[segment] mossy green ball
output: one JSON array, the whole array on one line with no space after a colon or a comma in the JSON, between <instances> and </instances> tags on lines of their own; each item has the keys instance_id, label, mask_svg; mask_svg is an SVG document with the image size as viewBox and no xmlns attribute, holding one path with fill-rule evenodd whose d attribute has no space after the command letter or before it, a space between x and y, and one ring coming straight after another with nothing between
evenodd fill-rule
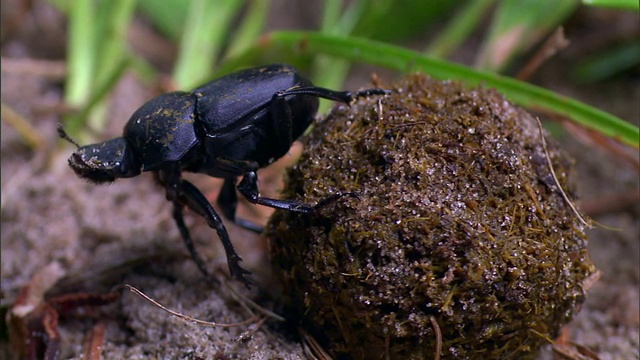
<instances>
[{"instance_id":1,"label":"mossy green ball","mask_svg":"<svg viewBox=\"0 0 640 360\"><path fill-rule=\"evenodd\" d=\"M301 160L288 173L283 197L321 206L312 215L277 210L266 229L272 241L272 260L277 278L282 281L285 299L309 331L337 358L370 359L415 359L434 358L440 341L442 358L497 359L533 357L540 346L554 340L561 326L570 320L585 298L584 280L596 271L587 254L587 242L581 222L562 195L561 189L573 200L577 199L570 175L571 160L548 144L557 183L551 172L535 118L494 91L480 88L467 89L456 82L440 82L416 73L394 88L392 95L367 97L350 106L335 107L326 119L319 121L306 140ZM347 195L323 202L327 198L340 192Z\"/></svg>"}]
</instances>

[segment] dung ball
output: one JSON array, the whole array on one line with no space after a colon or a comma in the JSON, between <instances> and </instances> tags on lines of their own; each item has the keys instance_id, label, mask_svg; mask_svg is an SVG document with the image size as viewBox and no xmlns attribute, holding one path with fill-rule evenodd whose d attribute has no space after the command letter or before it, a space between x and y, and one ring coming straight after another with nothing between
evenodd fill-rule
<instances>
[{"instance_id":1,"label":"dung ball","mask_svg":"<svg viewBox=\"0 0 640 360\"><path fill-rule=\"evenodd\" d=\"M561 192L574 202L577 194L571 176L571 161L547 139L548 157L535 118L494 91L481 88L467 89L457 82L433 80L417 73L395 87L391 95L365 98L349 106L335 107L326 118L318 122L304 142L305 146L299 163L288 171L283 198L319 205L311 215L278 210L267 225L275 274L282 284L284 299L311 334L335 357L351 359L425 359L439 354L443 359L517 359L533 357L541 346L554 340L562 326L575 315L585 297L584 281L596 271L588 256L583 225Z\"/></svg>"}]
</instances>

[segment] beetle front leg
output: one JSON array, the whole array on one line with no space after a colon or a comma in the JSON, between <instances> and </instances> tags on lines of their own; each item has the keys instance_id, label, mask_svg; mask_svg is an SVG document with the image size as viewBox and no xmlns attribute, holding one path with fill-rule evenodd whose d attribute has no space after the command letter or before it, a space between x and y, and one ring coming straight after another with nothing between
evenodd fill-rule
<instances>
[{"instance_id":1,"label":"beetle front leg","mask_svg":"<svg viewBox=\"0 0 640 360\"><path fill-rule=\"evenodd\" d=\"M257 175L255 171L245 173L237 188L238 190L249 202L274 208L297 212L308 213L315 211L315 207L310 205L294 201L286 200L282 200L260 197L257 182Z\"/></svg>"},{"instance_id":2,"label":"beetle front leg","mask_svg":"<svg viewBox=\"0 0 640 360\"><path fill-rule=\"evenodd\" d=\"M177 200L173 200L173 216L179 230L182 238L192 258L196 264L199 270L207 277L209 276L209 271L208 271L204 261L198 252L191 238L187 227L184 221L183 212L183 204Z\"/></svg>"},{"instance_id":3,"label":"beetle front leg","mask_svg":"<svg viewBox=\"0 0 640 360\"><path fill-rule=\"evenodd\" d=\"M256 233L262 233L263 229L264 228L250 221L239 218L236 217L237 197L236 191L235 178L226 178L217 198L217 203L222 212L225 217L241 227Z\"/></svg>"}]
</instances>

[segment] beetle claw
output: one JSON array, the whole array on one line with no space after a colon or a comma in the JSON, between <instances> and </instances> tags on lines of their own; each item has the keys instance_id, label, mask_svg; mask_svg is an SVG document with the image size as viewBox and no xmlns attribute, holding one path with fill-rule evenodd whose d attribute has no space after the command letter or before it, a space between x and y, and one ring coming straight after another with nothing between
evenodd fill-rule
<instances>
[{"instance_id":1,"label":"beetle claw","mask_svg":"<svg viewBox=\"0 0 640 360\"><path fill-rule=\"evenodd\" d=\"M354 93L353 98L355 99L363 97L367 97L375 95L388 95L392 94L392 91L383 89L379 89L375 88L376 89L369 89L358 91Z\"/></svg>"},{"instance_id":2,"label":"beetle claw","mask_svg":"<svg viewBox=\"0 0 640 360\"><path fill-rule=\"evenodd\" d=\"M230 261L228 265L229 266L230 274L232 278L241 282L244 283L247 288L250 288L251 285L255 285L255 282L250 278L244 275L249 275L252 273L239 265L239 261Z\"/></svg>"},{"instance_id":3,"label":"beetle claw","mask_svg":"<svg viewBox=\"0 0 640 360\"><path fill-rule=\"evenodd\" d=\"M333 203L339 199L343 197L348 196L356 198L360 198L359 197L357 192L339 192L337 193L329 196L319 201L313 208L313 210L318 210Z\"/></svg>"}]
</instances>

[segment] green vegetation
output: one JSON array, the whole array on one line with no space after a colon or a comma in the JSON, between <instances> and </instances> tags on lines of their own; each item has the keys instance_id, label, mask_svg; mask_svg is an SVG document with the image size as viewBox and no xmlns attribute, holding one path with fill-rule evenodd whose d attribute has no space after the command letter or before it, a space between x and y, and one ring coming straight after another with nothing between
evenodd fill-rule
<instances>
[{"instance_id":1,"label":"green vegetation","mask_svg":"<svg viewBox=\"0 0 640 360\"><path fill-rule=\"evenodd\" d=\"M157 79L159 75L146 59L130 51L127 45L127 30L136 10L169 39L177 43L177 54L171 77L175 88L187 89L207 80L240 67L269 62L287 62L300 67L320 85L340 89L352 62L377 65L404 72L420 70L436 78L459 80L470 86L480 84L498 89L510 99L524 107L558 115L634 147L640 145L640 132L636 126L585 104L524 82L499 74L509 68L512 59L532 49L567 19L580 4L576 1L535 0L507 0L499 2L488 0L471 0L463 2L432 2L417 0L403 1L401 6L395 6L396 0L358 0L350 2L348 8L342 0L333 0L319 3L318 31L279 31L265 34L266 17L272 4L266 0L229 0L216 3L216 8L207 0L127 0L97 1L49 0L69 17L68 75L65 85L65 101L75 112L65 120L67 129L74 137L89 127L94 132L99 132L104 123L103 103L106 96L124 72L131 71L148 80ZM636 46L630 45L625 48L612 50L615 57L602 56L581 66L575 75L580 79L593 79L593 69L606 69L598 79L630 66L637 57ZM478 56L476 69L461 66L443 59L461 46L487 15L492 19L487 36ZM412 51L398 44L430 33L432 39L424 54ZM447 23L441 32L432 35L433 28L427 25ZM630 2L620 1L621 7L631 9ZM521 11L523 5L536 11ZM501 54L498 59L491 54Z\"/></svg>"}]
</instances>

